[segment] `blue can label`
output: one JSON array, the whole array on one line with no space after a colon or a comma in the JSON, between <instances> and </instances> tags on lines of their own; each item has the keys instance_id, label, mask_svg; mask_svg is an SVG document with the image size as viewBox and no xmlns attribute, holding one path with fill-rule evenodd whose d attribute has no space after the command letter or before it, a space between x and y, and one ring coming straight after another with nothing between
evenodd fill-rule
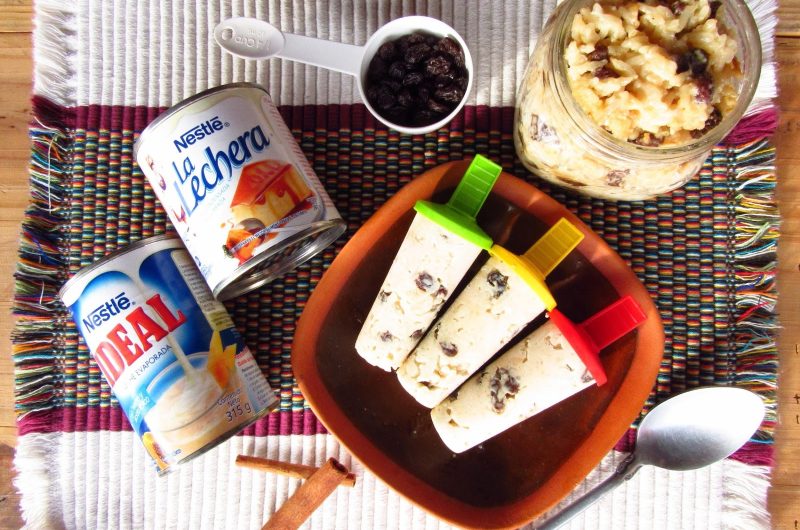
<instances>
[{"instance_id":1,"label":"blue can label","mask_svg":"<svg viewBox=\"0 0 800 530\"><path fill-rule=\"evenodd\" d=\"M67 283L61 294L89 348L135 431L141 438L160 470L215 445L253 421L274 405L275 397L249 350L238 333L224 306L214 298L192 259L177 238L160 237L137 245L96 265Z\"/></svg>"}]
</instances>

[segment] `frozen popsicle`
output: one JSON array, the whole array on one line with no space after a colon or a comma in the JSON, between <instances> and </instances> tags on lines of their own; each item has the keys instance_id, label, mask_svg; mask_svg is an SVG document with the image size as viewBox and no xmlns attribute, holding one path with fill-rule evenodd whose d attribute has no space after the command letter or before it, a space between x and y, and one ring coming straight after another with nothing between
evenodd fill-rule
<instances>
[{"instance_id":1,"label":"frozen popsicle","mask_svg":"<svg viewBox=\"0 0 800 530\"><path fill-rule=\"evenodd\" d=\"M431 411L432 421L442 440L453 452L460 453L473 447L580 391L595 384L599 386L606 382L606 375L598 354L602 349L634 329L645 320L645 315L634 299L628 296L617 301L581 324L574 324L556 309L551 312L549 320L471 378L454 393Z\"/></svg>"},{"instance_id":2,"label":"frozen popsicle","mask_svg":"<svg viewBox=\"0 0 800 530\"><path fill-rule=\"evenodd\" d=\"M444 304L482 250L491 248L492 240L478 225L475 218L501 171L500 166L477 154L447 204L418 201L414 207L417 212L371 308L356 341L356 351L368 362L387 371L397 369L423 336Z\"/></svg>"},{"instance_id":3,"label":"frozen popsicle","mask_svg":"<svg viewBox=\"0 0 800 530\"><path fill-rule=\"evenodd\" d=\"M543 279L582 241L583 234L565 219L561 219L521 257L496 244L489 251L490 257L445 313L433 326L397 372L400 383L422 405L432 408L444 399L485 363L529 323L544 311L555 308L555 301Z\"/></svg>"}]
</instances>

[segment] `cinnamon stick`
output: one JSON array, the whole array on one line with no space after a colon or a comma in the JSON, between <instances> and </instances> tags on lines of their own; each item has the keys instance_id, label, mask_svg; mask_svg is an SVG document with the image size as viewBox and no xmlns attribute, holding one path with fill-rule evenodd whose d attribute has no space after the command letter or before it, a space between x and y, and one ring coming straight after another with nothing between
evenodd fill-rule
<instances>
[{"instance_id":1,"label":"cinnamon stick","mask_svg":"<svg viewBox=\"0 0 800 530\"><path fill-rule=\"evenodd\" d=\"M294 530L304 523L308 518L347 477L349 471L343 465L331 457L324 465L314 472L310 476L264 525L261 530Z\"/></svg>"},{"instance_id":2,"label":"cinnamon stick","mask_svg":"<svg viewBox=\"0 0 800 530\"><path fill-rule=\"evenodd\" d=\"M256 470L284 475L294 478L307 479L320 468L301 464L289 463L271 459L242 455L238 455L235 462L237 466L243 467ZM354 473L348 473L340 485L351 487L355 485L356 479Z\"/></svg>"}]
</instances>

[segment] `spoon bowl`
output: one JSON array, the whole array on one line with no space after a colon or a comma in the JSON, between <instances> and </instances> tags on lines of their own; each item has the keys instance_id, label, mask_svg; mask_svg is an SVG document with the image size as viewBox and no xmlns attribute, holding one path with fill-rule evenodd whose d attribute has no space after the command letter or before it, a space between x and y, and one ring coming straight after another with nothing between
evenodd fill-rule
<instances>
[{"instance_id":1,"label":"spoon bowl","mask_svg":"<svg viewBox=\"0 0 800 530\"><path fill-rule=\"evenodd\" d=\"M757 395L744 389L729 387L704 387L679 394L659 404L642 421L638 430L635 450L616 470L614 474L541 525L536 526L541 530L551 530L559 527L590 506L606 493L633 477L643 465L652 465L670 470L681 471L697 469L714 463L730 455L747 442L763 421L765 410L762 399Z\"/></svg>"},{"instance_id":2,"label":"spoon bowl","mask_svg":"<svg viewBox=\"0 0 800 530\"><path fill-rule=\"evenodd\" d=\"M635 452L641 465L652 465L666 469L681 471L697 469L711 464L732 454L749 439L762 422L764 415L763 401L758 395L743 389L731 387L704 387L674 396L653 409L643 420L638 431Z\"/></svg>"}]
</instances>

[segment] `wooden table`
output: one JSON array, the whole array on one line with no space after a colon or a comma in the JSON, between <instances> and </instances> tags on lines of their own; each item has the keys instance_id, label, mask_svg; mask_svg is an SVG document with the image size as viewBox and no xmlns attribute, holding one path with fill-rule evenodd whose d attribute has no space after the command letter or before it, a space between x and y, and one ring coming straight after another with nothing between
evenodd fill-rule
<instances>
[{"instance_id":1,"label":"wooden table","mask_svg":"<svg viewBox=\"0 0 800 530\"><path fill-rule=\"evenodd\" d=\"M775 140L778 152L779 196L783 221L779 255L780 315L784 330L779 341L781 369L779 392L779 425L776 439L777 457L769 499L774 529L794 530L800 529L800 305L794 297L800 297L800 92L797 88L800 84L800 0L782 0L779 12L777 55L780 67L779 74L781 121ZM0 63L2 67L0 78L0 279L0 311L4 317L0 318L0 357L0 528L19 527L18 498L11 485L10 463L16 438L13 404L13 368L9 336L14 323L8 316L11 312L14 284L11 279L15 267L19 227L28 198L27 167L30 152L27 135L27 124L29 119L32 70L31 42L32 10L29 0L0 0Z\"/></svg>"}]
</instances>

